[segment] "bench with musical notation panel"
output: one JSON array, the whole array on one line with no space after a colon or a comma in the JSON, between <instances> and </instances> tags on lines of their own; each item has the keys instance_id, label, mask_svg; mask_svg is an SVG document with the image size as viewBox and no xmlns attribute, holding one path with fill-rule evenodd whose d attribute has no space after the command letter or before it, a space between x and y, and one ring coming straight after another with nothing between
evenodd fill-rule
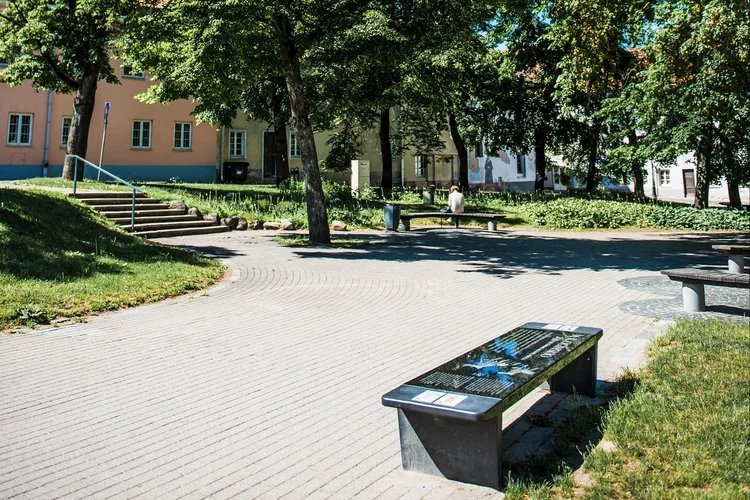
<instances>
[{"instance_id":1,"label":"bench with musical notation panel","mask_svg":"<svg viewBox=\"0 0 750 500\"><path fill-rule=\"evenodd\" d=\"M400 386L382 397L382 405L397 408L402 460L404 469L436 475L455 480L499 489L501 485L502 412L548 379L551 392L575 392L593 397L596 391L597 344L602 335L602 329L557 324L527 323L488 342Z\"/></svg>"}]
</instances>

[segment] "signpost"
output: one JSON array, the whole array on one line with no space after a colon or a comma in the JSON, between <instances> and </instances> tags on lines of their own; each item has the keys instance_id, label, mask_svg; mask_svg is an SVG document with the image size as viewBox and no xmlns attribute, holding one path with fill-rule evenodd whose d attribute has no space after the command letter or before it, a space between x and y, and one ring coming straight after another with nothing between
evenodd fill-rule
<instances>
[{"instance_id":1,"label":"signpost","mask_svg":"<svg viewBox=\"0 0 750 500\"><path fill-rule=\"evenodd\" d=\"M108 121L108 117L110 109L110 102L105 102L104 113L104 124L102 142L99 161L99 168L103 167L102 166L103 158L103 154L105 143ZM97 172L97 181L100 181L101 172L99 169Z\"/></svg>"}]
</instances>

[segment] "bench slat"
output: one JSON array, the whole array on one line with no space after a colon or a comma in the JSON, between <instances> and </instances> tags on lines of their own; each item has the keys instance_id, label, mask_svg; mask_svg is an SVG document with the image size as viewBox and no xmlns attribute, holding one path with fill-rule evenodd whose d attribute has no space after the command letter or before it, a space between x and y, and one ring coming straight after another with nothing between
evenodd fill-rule
<instances>
[{"instance_id":1,"label":"bench slat","mask_svg":"<svg viewBox=\"0 0 750 500\"><path fill-rule=\"evenodd\" d=\"M687 268L682 269L662 270L661 273L667 276L673 281L678 281L690 283L743 288L750 288L750 274L742 274L734 273L718 270L706 270Z\"/></svg>"}]
</instances>

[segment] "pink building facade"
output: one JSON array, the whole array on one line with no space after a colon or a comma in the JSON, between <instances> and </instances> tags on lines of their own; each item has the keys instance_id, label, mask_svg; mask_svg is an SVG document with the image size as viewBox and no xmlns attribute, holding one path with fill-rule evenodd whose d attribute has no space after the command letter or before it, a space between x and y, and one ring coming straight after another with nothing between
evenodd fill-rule
<instances>
[{"instance_id":1,"label":"pink building facade","mask_svg":"<svg viewBox=\"0 0 750 500\"><path fill-rule=\"evenodd\" d=\"M103 168L126 180L151 181L165 181L176 178L189 182L214 182L217 178L219 159L217 155L217 130L208 124L197 124L191 113L195 107L190 101L178 101L167 105L143 103L134 98L153 84L141 73L133 73L116 60L115 66L121 86L99 82L96 98L96 105L90 130L86 160L99 164L104 124L104 110L106 101L110 103L106 139L102 161ZM70 121L73 114L73 96L42 91L37 93L28 82L16 87L0 84L0 180L11 180L47 176L53 177L61 175L65 154L65 143ZM85 176L96 175L91 168Z\"/></svg>"}]
</instances>

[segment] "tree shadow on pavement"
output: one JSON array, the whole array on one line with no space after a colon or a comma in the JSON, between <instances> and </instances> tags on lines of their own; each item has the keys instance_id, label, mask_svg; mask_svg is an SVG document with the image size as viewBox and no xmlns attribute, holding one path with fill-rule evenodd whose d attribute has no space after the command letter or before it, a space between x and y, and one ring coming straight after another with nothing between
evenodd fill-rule
<instances>
[{"instance_id":1,"label":"tree shadow on pavement","mask_svg":"<svg viewBox=\"0 0 750 500\"><path fill-rule=\"evenodd\" d=\"M461 264L460 272L478 272L501 278L509 278L529 272L555 275L567 270L586 269L595 271L641 269L645 271L658 271L671 268L709 266L726 266L726 258L711 249L711 245L742 242L745 236L735 233L652 233L642 238L627 236L618 237L616 233L591 232L583 236L579 233L518 233L514 231L499 231L493 232L462 229L435 229L373 237L370 244L355 249L315 248L296 249L297 256L304 259L318 258L356 260L375 260L401 262L449 261Z\"/></svg>"}]
</instances>

